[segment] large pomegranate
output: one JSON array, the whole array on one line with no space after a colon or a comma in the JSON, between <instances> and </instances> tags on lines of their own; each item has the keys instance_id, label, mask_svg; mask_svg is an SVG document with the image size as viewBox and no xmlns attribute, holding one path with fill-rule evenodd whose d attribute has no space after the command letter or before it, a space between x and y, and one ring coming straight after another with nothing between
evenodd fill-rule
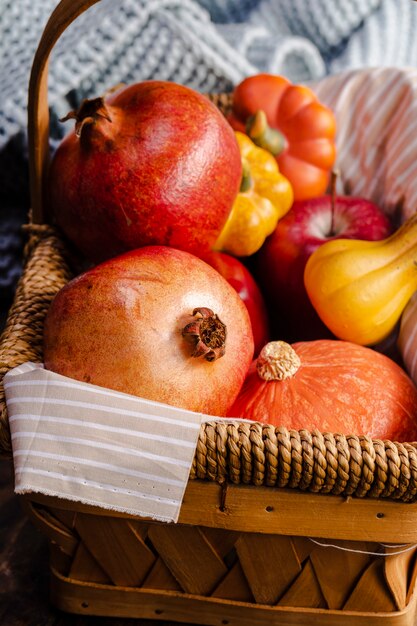
<instances>
[{"instance_id":1,"label":"large pomegranate","mask_svg":"<svg viewBox=\"0 0 417 626\"><path fill-rule=\"evenodd\" d=\"M75 118L75 130L66 136L56 150L50 167L47 195L51 213L68 238L91 260L100 261L125 251L147 245L168 245L200 255L212 247L228 216L241 182L241 157L234 133L219 110L204 96L187 87L164 81L145 81L121 89L105 100L101 98L84 101L78 110L70 113L67 118Z\"/></svg>"},{"instance_id":2,"label":"large pomegranate","mask_svg":"<svg viewBox=\"0 0 417 626\"><path fill-rule=\"evenodd\" d=\"M44 360L46 368L72 378L188 409L224 417L237 395L251 362L254 348L250 320L245 305L235 290L217 271L201 260L186 252L163 246L150 246L126 253L95 267L69 282L55 297L48 312L44 332Z\"/></svg>"}]
</instances>

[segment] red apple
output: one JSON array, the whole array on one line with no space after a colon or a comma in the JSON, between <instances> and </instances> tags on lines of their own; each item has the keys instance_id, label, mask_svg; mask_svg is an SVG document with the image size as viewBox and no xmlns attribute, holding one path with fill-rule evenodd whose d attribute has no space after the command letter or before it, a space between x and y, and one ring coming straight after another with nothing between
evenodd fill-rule
<instances>
[{"instance_id":1,"label":"red apple","mask_svg":"<svg viewBox=\"0 0 417 626\"><path fill-rule=\"evenodd\" d=\"M304 286L304 268L309 257L320 245L332 239L345 238L368 240L378 240L386 238L392 232L392 227L388 219L377 205L363 198L347 196L335 196L327 195L312 199L295 202L290 210L279 222L275 231L266 241L258 255L257 266L258 282L261 284L275 314L270 322L278 321L275 331L288 341L310 340L331 337L331 333L319 318L310 301Z\"/></svg>"},{"instance_id":2,"label":"red apple","mask_svg":"<svg viewBox=\"0 0 417 626\"><path fill-rule=\"evenodd\" d=\"M203 257L203 260L217 270L237 292L245 304L249 313L255 345L255 357L270 339L268 315L266 305L262 294L254 278L248 268L240 261L236 258L223 252L212 251Z\"/></svg>"},{"instance_id":3,"label":"red apple","mask_svg":"<svg viewBox=\"0 0 417 626\"><path fill-rule=\"evenodd\" d=\"M239 189L242 169L240 151L233 131L223 115L208 98L187 87L166 81L146 81L125 87L106 99L100 98L84 101L78 110L70 113L67 118L75 118L75 130L66 136L56 150L50 168L46 193L51 213L66 236L89 260L100 261L128 250L148 245L164 245L191 252L198 256L211 249L225 223Z\"/></svg>"}]
</instances>

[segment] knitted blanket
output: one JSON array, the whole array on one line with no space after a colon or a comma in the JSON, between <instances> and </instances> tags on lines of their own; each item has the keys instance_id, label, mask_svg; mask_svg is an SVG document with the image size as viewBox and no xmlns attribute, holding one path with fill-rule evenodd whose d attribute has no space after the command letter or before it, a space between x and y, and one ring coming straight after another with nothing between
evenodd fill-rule
<instances>
[{"instance_id":1,"label":"knitted blanket","mask_svg":"<svg viewBox=\"0 0 417 626\"><path fill-rule=\"evenodd\" d=\"M244 77L261 71L282 74L296 82L313 81L348 68L384 65L398 66L417 65L417 4L411 0L102 0L75 21L59 41L53 53L50 66L49 97L52 119L51 139L57 141L64 134L64 127L57 119L79 103L82 98L99 95L113 85L154 78L179 82L201 91L228 91ZM13 285L18 272L17 233L28 204L25 140L27 89L31 63L43 28L58 0L0 0L0 73L2 80L0 95L0 252L1 261L0 291Z\"/></svg>"}]
</instances>

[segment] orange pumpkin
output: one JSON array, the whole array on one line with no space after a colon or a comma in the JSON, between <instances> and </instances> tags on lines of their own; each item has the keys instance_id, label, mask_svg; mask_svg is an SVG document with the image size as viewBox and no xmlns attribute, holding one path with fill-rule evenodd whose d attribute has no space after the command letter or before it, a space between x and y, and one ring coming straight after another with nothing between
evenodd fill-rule
<instances>
[{"instance_id":1,"label":"orange pumpkin","mask_svg":"<svg viewBox=\"0 0 417 626\"><path fill-rule=\"evenodd\" d=\"M316 428L323 432L362 435L394 441L417 441L417 389L402 368L388 357L369 348L341 340L318 340L290 345L280 341L266 344L258 357L252 364L240 393L230 410L229 416L244 418L298 430L303 429L312 430Z\"/></svg>"},{"instance_id":2,"label":"orange pumpkin","mask_svg":"<svg viewBox=\"0 0 417 626\"><path fill-rule=\"evenodd\" d=\"M247 128L248 119L261 111L265 113L268 124L280 134L280 141L270 128L264 128L260 138L262 147L274 146L270 149L276 156L280 172L290 181L293 188L295 200L301 200L323 195L328 185L330 171L334 165L336 153L335 144L336 123L334 113L321 103L311 89L305 86L293 84L282 76L267 74L259 74L244 79L235 89L233 95L233 108L229 121L235 130L246 131L256 143L257 130L253 135Z\"/></svg>"}]
</instances>

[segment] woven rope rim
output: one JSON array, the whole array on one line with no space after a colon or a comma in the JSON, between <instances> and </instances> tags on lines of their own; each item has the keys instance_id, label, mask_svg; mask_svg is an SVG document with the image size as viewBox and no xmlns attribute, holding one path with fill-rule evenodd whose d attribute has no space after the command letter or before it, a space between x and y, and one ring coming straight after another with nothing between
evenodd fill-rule
<instances>
[{"instance_id":1,"label":"woven rope rim","mask_svg":"<svg viewBox=\"0 0 417 626\"><path fill-rule=\"evenodd\" d=\"M316 493L363 497L386 498L408 502L415 501L417 492L417 444L375 440L365 436L345 435L303 430L298 431L264 424L222 420L202 424L190 475L190 479L206 479L222 483L226 482L293 488ZM42 361L43 324L50 303L56 293L73 277L71 253L56 231L50 225L34 225L30 223L24 227L29 237L24 252L24 267L0 342L0 452L11 456L11 444L4 390L2 380L7 371L27 361ZM230 106L230 95L221 94L209 96L224 113Z\"/></svg>"}]
</instances>

